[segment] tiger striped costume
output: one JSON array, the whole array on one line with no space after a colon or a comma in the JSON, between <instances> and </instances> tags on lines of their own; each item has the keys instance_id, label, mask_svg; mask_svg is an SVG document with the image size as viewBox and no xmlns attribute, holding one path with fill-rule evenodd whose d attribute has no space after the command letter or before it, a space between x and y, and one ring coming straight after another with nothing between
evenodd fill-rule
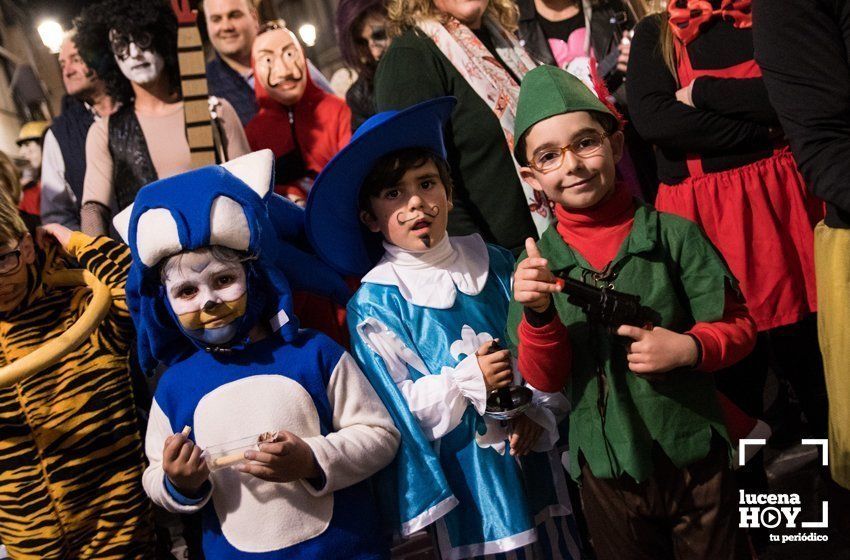
<instances>
[{"instance_id":1,"label":"tiger striped costume","mask_svg":"<svg viewBox=\"0 0 850 560\"><path fill-rule=\"evenodd\" d=\"M14 559L128 559L153 557L153 530L150 507L140 483L144 465L128 368L129 343L133 338L133 327L124 298L124 285L131 258L127 247L104 237L93 239L75 232L67 251L111 289L114 304L104 322L91 334L90 339L53 366L11 388L0 390L0 540ZM17 360L69 328L83 312L90 299L90 292L84 287L49 290L42 285L36 266L29 266L30 288L24 304L4 317L0 315L0 365Z\"/></svg>"}]
</instances>

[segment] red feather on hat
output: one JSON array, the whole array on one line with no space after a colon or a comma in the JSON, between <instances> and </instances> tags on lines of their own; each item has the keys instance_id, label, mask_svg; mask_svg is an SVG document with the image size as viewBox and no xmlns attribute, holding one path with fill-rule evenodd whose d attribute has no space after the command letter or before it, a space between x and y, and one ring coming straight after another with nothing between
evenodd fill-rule
<instances>
[{"instance_id":1,"label":"red feather on hat","mask_svg":"<svg viewBox=\"0 0 850 560\"><path fill-rule=\"evenodd\" d=\"M618 130L623 130L626 120L620 111L619 111L611 100L611 95L604 81L599 75L595 57L591 57L589 65L590 69L590 75L594 91L600 100L611 112L618 122Z\"/></svg>"}]
</instances>

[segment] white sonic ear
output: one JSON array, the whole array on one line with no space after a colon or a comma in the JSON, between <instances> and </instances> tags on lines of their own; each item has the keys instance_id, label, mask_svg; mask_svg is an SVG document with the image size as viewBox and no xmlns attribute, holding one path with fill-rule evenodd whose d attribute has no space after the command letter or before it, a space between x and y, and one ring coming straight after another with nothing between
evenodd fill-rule
<instances>
[{"instance_id":1,"label":"white sonic ear","mask_svg":"<svg viewBox=\"0 0 850 560\"><path fill-rule=\"evenodd\" d=\"M241 251L245 251L249 248L250 238L250 231L247 219L242 208L236 201L224 196L218 196L213 201L210 212L210 244L222 246Z\"/></svg>"},{"instance_id":2,"label":"white sonic ear","mask_svg":"<svg viewBox=\"0 0 850 560\"><path fill-rule=\"evenodd\" d=\"M129 226L133 208L133 204L130 205L113 217L112 223L114 227L126 244L130 244L129 235Z\"/></svg>"},{"instance_id":3,"label":"white sonic ear","mask_svg":"<svg viewBox=\"0 0 850 560\"><path fill-rule=\"evenodd\" d=\"M136 244L137 252L142 263L148 267L154 266L164 258L177 254L182 250L177 225L169 210L162 208L156 208L145 211L138 219L136 234Z\"/></svg>"},{"instance_id":4,"label":"white sonic ear","mask_svg":"<svg viewBox=\"0 0 850 560\"><path fill-rule=\"evenodd\" d=\"M263 149L231 160L220 165L225 169L244 182L263 199L272 188L274 161L273 152L269 149Z\"/></svg>"}]
</instances>

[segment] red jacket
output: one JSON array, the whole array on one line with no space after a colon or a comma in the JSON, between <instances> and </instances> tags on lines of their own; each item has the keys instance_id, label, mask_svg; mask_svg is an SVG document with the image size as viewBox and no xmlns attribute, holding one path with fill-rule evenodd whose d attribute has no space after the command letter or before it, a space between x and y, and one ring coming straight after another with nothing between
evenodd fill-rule
<instances>
[{"instance_id":1,"label":"red jacket","mask_svg":"<svg viewBox=\"0 0 850 560\"><path fill-rule=\"evenodd\" d=\"M351 135L351 111L343 100L318 88L307 74L306 88L302 99L292 107L285 106L271 99L259 81L255 81L255 92L260 109L244 129L252 150L271 149L276 159L291 151L295 146L291 133L290 118L291 113L302 158L307 169L317 175L339 150L349 142ZM296 182L278 183L275 190L282 195L295 194L307 195Z\"/></svg>"}]
</instances>

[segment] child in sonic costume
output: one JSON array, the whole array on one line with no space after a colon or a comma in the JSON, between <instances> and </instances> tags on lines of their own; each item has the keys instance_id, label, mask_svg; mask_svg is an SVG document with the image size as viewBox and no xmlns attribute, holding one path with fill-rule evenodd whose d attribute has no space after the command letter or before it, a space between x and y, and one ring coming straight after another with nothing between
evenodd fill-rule
<instances>
[{"instance_id":1,"label":"child in sonic costume","mask_svg":"<svg viewBox=\"0 0 850 560\"><path fill-rule=\"evenodd\" d=\"M382 496L399 532L405 537L427 526L434 531L441 558L454 559L509 553L511 558L577 558L580 552L566 523L571 511L562 468L553 449L558 436L557 426L568 410L563 394L534 391L533 407L507 424L483 416L490 391L516 381L508 350L491 352L491 341L502 336L506 325L513 260L508 250L485 244L479 236L447 237L447 215L451 205L451 183L441 131L455 105L454 98L437 98L399 112L385 112L370 118L358 129L352 142L335 157L318 177L307 203L307 232L318 254L342 273L363 276L362 285L347 307L353 352L403 433L399 455L393 466L382 473Z\"/></svg>"},{"instance_id":2,"label":"child in sonic costume","mask_svg":"<svg viewBox=\"0 0 850 560\"><path fill-rule=\"evenodd\" d=\"M390 416L350 355L324 335L300 329L291 310L292 297L288 278L281 267L290 267L293 283L323 279L317 266L284 242L287 220L304 212L273 193L273 155L266 149L218 166L210 166L153 183L141 190L133 206L116 217L115 225L129 245L134 258L126 293L139 333L139 352L143 367L157 360L168 366L155 393L147 431L146 452L150 463L142 482L154 502L174 513L203 512L203 547L207 558L297 559L316 558L387 559L388 545L379 538L375 505L365 479L387 465L395 455L399 437ZM250 437L257 445L236 458L239 464L211 471L204 448ZM269 435L260 444L256 435Z\"/></svg>"}]
</instances>

